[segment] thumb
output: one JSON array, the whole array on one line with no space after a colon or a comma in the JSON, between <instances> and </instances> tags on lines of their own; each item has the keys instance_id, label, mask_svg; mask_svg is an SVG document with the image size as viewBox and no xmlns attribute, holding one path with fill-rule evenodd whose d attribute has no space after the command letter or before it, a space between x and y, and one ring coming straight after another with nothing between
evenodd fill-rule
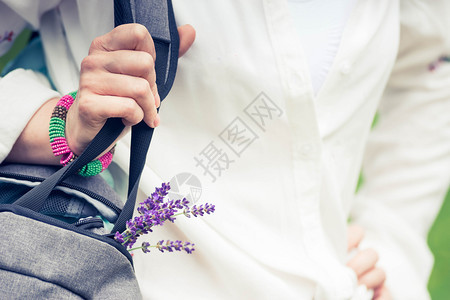
<instances>
[{"instance_id":1,"label":"thumb","mask_svg":"<svg viewBox=\"0 0 450 300\"><path fill-rule=\"evenodd\" d=\"M195 30L191 25L187 24L188 25L183 25L178 27L178 32L180 40L179 53L180 58L182 56L186 53L193 43L195 39L196 34Z\"/></svg>"}]
</instances>

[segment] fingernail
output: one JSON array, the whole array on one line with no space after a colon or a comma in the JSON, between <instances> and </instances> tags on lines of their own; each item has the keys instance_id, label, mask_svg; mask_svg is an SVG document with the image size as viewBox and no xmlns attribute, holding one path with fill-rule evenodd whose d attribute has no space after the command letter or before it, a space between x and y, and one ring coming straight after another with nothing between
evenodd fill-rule
<instances>
[{"instance_id":1,"label":"fingernail","mask_svg":"<svg viewBox=\"0 0 450 300\"><path fill-rule=\"evenodd\" d=\"M160 118L159 114L157 114L153 122L153 126L151 127L156 128L158 125L159 127L160 122Z\"/></svg>"},{"instance_id":2,"label":"fingernail","mask_svg":"<svg viewBox=\"0 0 450 300\"><path fill-rule=\"evenodd\" d=\"M156 94L156 99L155 103L157 108L159 108L161 103L159 93Z\"/></svg>"}]
</instances>

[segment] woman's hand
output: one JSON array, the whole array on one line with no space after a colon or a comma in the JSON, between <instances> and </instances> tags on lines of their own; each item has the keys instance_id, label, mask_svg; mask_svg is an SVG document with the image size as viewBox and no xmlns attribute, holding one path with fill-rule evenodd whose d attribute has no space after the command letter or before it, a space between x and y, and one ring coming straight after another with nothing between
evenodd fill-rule
<instances>
[{"instance_id":1,"label":"woman's hand","mask_svg":"<svg viewBox=\"0 0 450 300\"><path fill-rule=\"evenodd\" d=\"M355 255L348 261L347 266L351 268L356 273L358 280L358 284L364 285L369 289L374 289L374 300L387 300L391 299L390 294L384 284L386 277L385 272L380 268L376 266L378 259L378 253L372 249L367 249L359 250L358 247L364 236L364 230L360 227L352 224L348 229L348 252L357 251Z\"/></svg>"},{"instance_id":2,"label":"woman's hand","mask_svg":"<svg viewBox=\"0 0 450 300\"><path fill-rule=\"evenodd\" d=\"M107 118L114 117L121 117L125 125L131 125L136 124L143 120L150 126L155 127L159 125L159 117L156 110L160 103L156 85L154 65L155 53L153 42L149 33L142 25L134 24L128 24L117 27L107 34L95 39L92 43L87 57L83 60L80 77L80 86L75 102L69 110L66 121L66 138L71 149L76 154L80 154L103 126ZM58 99L54 98L49 100L38 109L22 132L5 161L23 163L58 165L60 158L54 156L50 146L48 133L50 117ZM191 46L195 38L195 30L189 25L179 26L180 45L179 56L183 55Z\"/></svg>"},{"instance_id":3,"label":"woman's hand","mask_svg":"<svg viewBox=\"0 0 450 300\"><path fill-rule=\"evenodd\" d=\"M89 55L82 61L78 94L74 103L68 112L66 126L66 136L70 149L76 154L80 154L102 127L108 118L115 117L121 118L126 126L131 126L143 121L152 128L158 126L160 122L157 110L160 104L160 99L157 89L154 64L156 56L153 41L148 31L144 26L137 24L126 24L117 27L110 32L95 39L90 46ZM184 53L193 43L195 36L195 32L191 26L187 25L179 28L181 49L180 54Z\"/></svg>"}]
</instances>

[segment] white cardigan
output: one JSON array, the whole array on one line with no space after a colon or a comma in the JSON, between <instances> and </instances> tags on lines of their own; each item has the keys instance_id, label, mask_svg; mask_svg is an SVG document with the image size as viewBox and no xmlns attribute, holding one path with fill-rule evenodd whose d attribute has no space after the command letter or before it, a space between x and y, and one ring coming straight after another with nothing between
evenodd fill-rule
<instances>
[{"instance_id":1,"label":"white cardigan","mask_svg":"<svg viewBox=\"0 0 450 300\"><path fill-rule=\"evenodd\" d=\"M426 243L426 236L441 204L450 181L450 65L442 64L433 72L428 71L428 65L450 51L449 26L450 9L448 1L392 0L370 0L358 1L344 30L340 46L329 73L318 94L314 95L306 61L285 0L214 1L206 0L173 0L178 24L191 23L197 29L197 41L181 61L173 90L160 109L162 124L156 131L141 181L141 196L147 195L163 180L190 178L192 182L179 182L187 194L201 183L193 197L198 203L209 202L216 204L217 211L214 215L193 220L179 219L174 226L166 225L149 236L151 243L163 238L190 240L198 246L193 256L152 253L145 255L135 254L135 267L145 299L180 296L189 299L365 299L371 295L356 287L355 274L346 267L346 230L348 217L368 230L363 245L374 247L380 254L380 264L387 272L387 284L395 299L429 299L426 284L433 261ZM22 18L41 31L50 73L60 93L77 89L79 67L92 39L112 29L112 1L4 0ZM5 157L17 137L36 108L54 94L29 71L17 70L0 80L0 100L3 106L0 119L1 159ZM129 140L123 140L117 147L115 162L127 171ZM355 189L361 167L365 178L362 190L355 196ZM372 132L369 128L378 109L380 119Z\"/></svg>"}]
</instances>

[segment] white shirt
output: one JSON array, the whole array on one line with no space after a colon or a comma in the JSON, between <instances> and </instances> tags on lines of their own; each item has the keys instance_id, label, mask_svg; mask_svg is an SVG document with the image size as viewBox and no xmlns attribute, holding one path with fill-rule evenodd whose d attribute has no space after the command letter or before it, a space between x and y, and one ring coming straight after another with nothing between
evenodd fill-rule
<instances>
[{"instance_id":1,"label":"white shirt","mask_svg":"<svg viewBox=\"0 0 450 300\"><path fill-rule=\"evenodd\" d=\"M191 23L197 29L197 39L189 53L181 59L174 88L161 109L162 124L156 131L141 181L141 200L163 181L170 181L176 174L187 173L201 182L201 195L196 203L213 202L218 210L214 215L192 220L179 218L175 224L160 228L148 237L154 243L161 238L188 240L197 245L195 255L149 253L135 255L135 267L145 299L180 296L190 299L348 299L368 299L369 295L356 288L355 273L346 267L346 229L349 216L368 230L364 243L375 248L380 254L380 264L387 272L387 285L395 299L429 299L426 284L432 265L432 257L424 238L438 210L450 181L450 104L449 65L443 65L432 73L427 70L428 64L450 50L447 36L449 5L444 1L358 1L346 24L339 49L327 77L318 94L314 96L306 62L286 1L276 0L226 1L176 0L174 4L178 24ZM91 38L107 31L110 22L98 17L94 21L87 17L99 11L98 3L66 0L59 7L59 12L52 10L40 26L51 74L61 92L76 89L79 61L86 53ZM9 88L11 82L18 82L23 71L16 71L0 80L0 101L6 101L10 95L29 101L44 101L45 96L29 98L30 93ZM128 158L128 141L124 140L117 148L115 161L126 170ZM362 164L366 183L355 199L354 192ZM34 18L15 4L26 1L8 1L26 20ZM66 49L67 57L51 54L53 44ZM378 108L380 113L378 125L370 132L371 122ZM101 13L112 14L111 2L104 3ZM2 123L20 134L21 127ZM57 17L75 13L79 15L70 19ZM201 168L213 157L210 168ZM59 34L64 26L67 36Z\"/></svg>"}]
</instances>

